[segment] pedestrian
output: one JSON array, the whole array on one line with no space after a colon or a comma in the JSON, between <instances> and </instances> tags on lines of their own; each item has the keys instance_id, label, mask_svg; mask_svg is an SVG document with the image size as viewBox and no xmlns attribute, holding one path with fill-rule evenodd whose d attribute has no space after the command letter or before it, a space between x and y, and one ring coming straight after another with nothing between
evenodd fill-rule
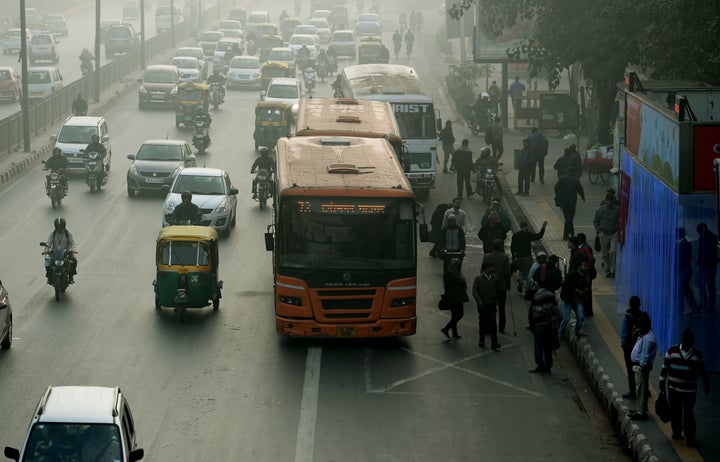
<instances>
[{"instance_id":1,"label":"pedestrian","mask_svg":"<svg viewBox=\"0 0 720 462\"><path fill-rule=\"evenodd\" d=\"M596 262L592 248L587 242L587 236L583 233L578 233L577 238L579 243L577 247L584 258L588 265L588 268L586 272L587 278L587 288L584 295L583 303L584 313L585 317L589 317L594 316L592 298L592 281L596 279L597 275L597 271L595 266Z\"/></svg>"},{"instance_id":2,"label":"pedestrian","mask_svg":"<svg viewBox=\"0 0 720 462\"><path fill-rule=\"evenodd\" d=\"M469 301L469 297L467 293L467 283L460 269L461 263L461 259L452 259L449 265L448 271L443 275L444 287L444 292L443 299L449 304L451 315L451 319L441 330L444 335L450 339L460 339L461 337L458 332L457 325L464 315L464 303Z\"/></svg>"},{"instance_id":3,"label":"pedestrian","mask_svg":"<svg viewBox=\"0 0 720 462\"><path fill-rule=\"evenodd\" d=\"M474 194L470 180L471 174L474 168L473 164L472 153L469 148L469 139L462 139L461 147L453 152L451 163L456 172L457 189L458 193L457 196L461 198L463 197L463 186L464 184L468 198Z\"/></svg>"},{"instance_id":4,"label":"pedestrian","mask_svg":"<svg viewBox=\"0 0 720 462\"><path fill-rule=\"evenodd\" d=\"M529 196L530 178L531 170L533 166L533 162L532 155L529 149L529 140L526 138L522 140L523 146L519 153L518 158L518 191L515 195L524 196Z\"/></svg>"},{"instance_id":5,"label":"pedestrian","mask_svg":"<svg viewBox=\"0 0 720 462\"><path fill-rule=\"evenodd\" d=\"M527 274L527 278L525 282L527 288L530 290L536 291L539 287L535 278L534 275L538 272L542 273L546 271L547 267L547 262L548 258L547 253L543 251L539 251L536 255L535 260L532 264ZM540 281L545 278L539 277Z\"/></svg>"},{"instance_id":6,"label":"pedestrian","mask_svg":"<svg viewBox=\"0 0 720 462\"><path fill-rule=\"evenodd\" d=\"M464 258L465 248L466 247L465 234L462 228L457 225L456 219L455 215L451 214L447 218L447 226L441 230L441 235L439 245L444 264L444 274L448 271L449 265L452 259L456 258L460 260L459 270L461 270L462 259Z\"/></svg>"},{"instance_id":7,"label":"pedestrian","mask_svg":"<svg viewBox=\"0 0 720 462\"><path fill-rule=\"evenodd\" d=\"M545 171L544 164L544 160L548 153L549 143L544 134L539 131L536 127L532 127L531 134L529 137L529 147L533 161L530 172L530 181L534 183L536 175L536 167L539 180L541 184L544 184L544 177Z\"/></svg>"},{"instance_id":8,"label":"pedestrian","mask_svg":"<svg viewBox=\"0 0 720 462\"><path fill-rule=\"evenodd\" d=\"M573 174L579 179L582 175L582 158L578 152L576 144L572 143L569 148L570 150L570 155L569 170L574 170Z\"/></svg>"},{"instance_id":9,"label":"pedestrian","mask_svg":"<svg viewBox=\"0 0 720 462\"><path fill-rule=\"evenodd\" d=\"M461 208L462 198L457 197L452 200L451 207L445 211L441 227L443 228L447 226L447 219L450 214L455 215L456 222L458 226L464 229L464 225L466 224L467 218L466 212Z\"/></svg>"},{"instance_id":10,"label":"pedestrian","mask_svg":"<svg viewBox=\"0 0 720 462\"><path fill-rule=\"evenodd\" d=\"M528 224L524 219L520 223L520 230L512 235L510 248L512 260L515 261L518 269L518 292L522 294L524 291L524 283L528 277L530 268L532 264L532 251L531 246L532 242L543 238L547 225L547 221L543 222L539 233L533 233L528 230Z\"/></svg>"},{"instance_id":11,"label":"pedestrian","mask_svg":"<svg viewBox=\"0 0 720 462\"><path fill-rule=\"evenodd\" d=\"M619 205L614 196L607 194L601 206L596 210L593 221L593 225L599 238L602 256L603 266L606 272L604 276L611 278L615 278L615 261L617 237L619 218Z\"/></svg>"},{"instance_id":12,"label":"pedestrian","mask_svg":"<svg viewBox=\"0 0 720 462\"><path fill-rule=\"evenodd\" d=\"M718 236L709 229L706 223L702 222L695 227L699 235L698 242L698 257L696 263L698 270L698 284L700 292L700 304L705 312L712 313L716 311L716 278L718 262L718 257L717 253L718 245Z\"/></svg>"},{"instance_id":13,"label":"pedestrian","mask_svg":"<svg viewBox=\"0 0 720 462\"><path fill-rule=\"evenodd\" d=\"M700 306L696 299L691 285L692 277L692 245L686 236L686 232L684 227L679 227L676 231L676 235L678 239L676 246L676 250L678 257L678 297L677 301L678 311L678 315L685 316L686 304L690 314L695 314L700 312Z\"/></svg>"},{"instance_id":14,"label":"pedestrian","mask_svg":"<svg viewBox=\"0 0 720 462\"><path fill-rule=\"evenodd\" d=\"M639 331L637 323L641 313L641 302L639 296L632 296L629 300L629 307L626 311L621 321L620 334L621 346L623 351L628 381L629 391L621 396L626 399L636 400L636 385L631 356L632 351L639 335Z\"/></svg>"},{"instance_id":15,"label":"pedestrian","mask_svg":"<svg viewBox=\"0 0 720 462\"><path fill-rule=\"evenodd\" d=\"M495 116L493 123L490 124L485 134L485 142L492 147L492 154L498 161L504 152L503 137L503 128L500 122L500 118Z\"/></svg>"},{"instance_id":16,"label":"pedestrian","mask_svg":"<svg viewBox=\"0 0 720 462\"><path fill-rule=\"evenodd\" d=\"M694 332L690 329L685 329L682 335L680 344L672 346L665 353L663 365L660 374L660 394L667 393L671 411L672 438L676 440L682 439L683 429L687 446L692 447L696 446L696 422L694 414L694 407L696 400L698 375L703 383L705 392L708 396L710 384L701 351L694 347Z\"/></svg>"},{"instance_id":17,"label":"pedestrian","mask_svg":"<svg viewBox=\"0 0 720 462\"><path fill-rule=\"evenodd\" d=\"M505 252L503 242L499 239L495 239L492 243L492 252L484 255L482 262L483 264L488 263L492 265L495 269L494 273L498 281L498 295L497 299L498 313L498 329L499 333L504 333L506 325L506 314L505 310L507 298L507 293L511 286L511 282L510 261L508 256Z\"/></svg>"},{"instance_id":18,"label":"pedestrian","mask_svg":"<svg viewBox=\"0 0 720 462\"><path fill-rule=\"evenodd\" d=\"M497 213L499 221L509 230L511 227L511 222L509 216L501 206L499 197L492 197L490 206L486 210L481 219L481 226L485 225L490 222L489 215L493 211Z\"/></svg>"},{"instance_id":19,"label":"pedestrian","mask_svg":"<svg viewBox=\"0 0 720 462\"><path fill-rule=\"evenodd\" d=\"M578 268L571 268L567 274L561 288L560 296L562 303L562 309L563 317L558 332L559 338L563 339L565 327L570 321L571 311L575 312L576 318L574 333L575 338L579 338L585 335L582 329L584 321L583 299L586 288L586 278L587 264L583 259Z\"/></svg>"},{"instance_id":20,"label":"pedestrian","mask_svg":"<svg viewBox=\"0 0 720 462\"><path fill-rule=\"evenodd\" d=\"M575 171L582 172L582 163L580 158L577 154L570 146L564 149L564 155L558 159L555 163L553 167L556 170L558 178L568 173L569 169L573 168Z\"/></svg>"},{"instance_id":21,"label":"pedestrian","mask_svg":"<svg viewBox=\"0 0 720 462\"><path fill-rule=\"evenodd\" d=\"M560 317L557 300L554 293L544 288L541 283L541 288L528 293L533 295L530 298L530 325L533 332L534 344L534 358L537 366L533 369L529 370L530 373L551 374L553 363L552 353L556 342L556 335L555 324Z\"/></svg>"},{"instance_id":22,"label":"pedestrian","mask_svg":"<svg viewBox=\"0 0 720 462\"><path fill-rule=\"evenodd\" d=\"M485 345L484 340L487 333L491 339L491 349L496 352L501 346L498 341L496 324L497 298L499 290L498 280L494 274L494 266L490 263L483 263L481 269L481 273L475 278L472 292L477 305L479 324L479 341L478 346L484 349Z\"/></svg>"},{"instance_id":23,"label":"pedestrian","mask_svg":"<svg viewBox=\"0 0 720 462\"><path fill-rule=\"evenodd\" d=\"M495 212L490 212L489 217L489 222L480 228L477 235L483 244L483 251L485 254L492 252L492 244L495 239L499 239L503 243L505 240L509 229L504 226L499 220L498 214Z\"/></svg>"},{"instance_id":24,"label":"pedestrian","mask_svg":"<svg viewBox=\"0 0 720 462\"><path fill-rule=\"evenodd\" d=\"M541 265L531 276L537 286L542 287L554 293L562 287L563 278L562 276L562 272L558 266L559 260L556 255L550 255L547 259L545 266Z\"/></svg>"},{"instance_id":25,"label":"pedestrian","mask_svg":"<svg viewBox=\"0 0 720 462\"><path fill-rule=\"evenodd\" d=\"M575 216L578 194L584 203L585 201L585 195L584 190L579 180L575 175L575 171L571 168L569 168L566 175L560 177L554 187L556 205L561 208L564 217L563 240L567 240L571 236L575 234L573 221Z\"/></svg>"},{"instance_id":26,"label":"pedestrian","mask_svg":"<svg viewBox=\"0 0 720 462\"><path fill-rule=\"evenodd\" d=\"M487 92L490 97L491 109L494 114L498 114L500 110L498 110L500 98L501 91L498 85L496 80L493 80L490 86L488 87Z\"/></svg>"},{"instance_id":27,"label":"pedestrian","mask_svg":"<svg viewBox=\"0 0 720 462\"><path fill-rule=\"evenodd\" d=\"M445 223L445 212L452 207L452 203L439 203L436 207L432 214L430 223L431 227L430 233L430 241L435 244L428 255L435 258L440 250L439 244L441 236L441 231Z\"/></svg>"},{"instance_id":28,"label":"pedestrian","mask_svg":"<svg viewBox=\"0 0 720 462\"><path fill-rule=\"evenodd\" d=\"M452 126L452 122L449 120L445 122L445 127L438 133L438 138L442 145L443 153L443 172L448 174L448 163L453 152L454 148L455 139Z\"/></svg>"},{"instance_id":29,"label":"pedestrian","mask_svg":"<svg viewBox=\"0 0 720 462\"><path fill-rule=\"evenodd\" d=\"M657 342L654 334L651 329L651 321L647 312L641 312L638 321L639 336L635 344L631 353L631 359L633 363L633 371L635 372L636 390L636 394L638 405L636 409L629 414L630 420L647 420L647 402L650 394L649 387L649 375L652 369L656 354L657 348Z\"/></svg>"},{"instance_id":30,"label":"pedestrian","mask_svg":"<svg viewBox=\"0 0 720 462\"><path fill-rule=\"evenodd\" d=\"M526 90L526 86L520 81L520 77L516 76L513 83L509 86L508 93L511 99L513 110L516 110L516 98L522 95L525 90Z\"/></svg>"}]
</instances>

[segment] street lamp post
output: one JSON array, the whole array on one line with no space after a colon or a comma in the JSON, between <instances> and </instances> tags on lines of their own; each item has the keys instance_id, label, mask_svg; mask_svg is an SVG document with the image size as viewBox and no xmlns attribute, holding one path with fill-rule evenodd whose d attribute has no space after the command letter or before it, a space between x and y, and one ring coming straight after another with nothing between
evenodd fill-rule
<instances>
[{"instance_id":1,"label":"street lamp post","mask_svg":"<svg viewBox=\"0 0 720 462\"><path fill-rule=\"evenodd\" d=\"M145 48L145 0L140 0L140 67L145 70L145 55L146 57Z\"/></svg>"},{"instance_id":2,"label":"street lamp post","mask_svg":"<svg viewBox=\"0 0 720 462\"><path fill-rule=\"evenodd\" d=\"M100 27L101 9L100 0L96 0L95 10L96 8L95 21L95 45L94 49L95 55L94 89L94 99L96 103L100 103L100 62L101 50L100 45L101 41L100 34Z\"/></svg>"},{"instance_id":3,"label":"street lamp post","mask_svg":"<svg viewBox=\"0 0 720 462\"><path fill-rule=\"evenodd\" d=\"M19 59L21 62L21 73L22 77L21 86L21 106L23 130L23 152L30 152L30 138L29 115L28 84L27 48L26 20L25 7L25 0L20 0L20 10L21 46Z\"/></svg>"},{"instance_id":4,"label":"street lamp post","mask_svg":"<svg viewBox=\"0 0 720 462\"><path fill-rule=\"evenodd\" d=\"M175 17L174 0L170 0L170 15L171 23L170 27L171 33L171 47L175 49Z\"/></svg>"}]
</instances>

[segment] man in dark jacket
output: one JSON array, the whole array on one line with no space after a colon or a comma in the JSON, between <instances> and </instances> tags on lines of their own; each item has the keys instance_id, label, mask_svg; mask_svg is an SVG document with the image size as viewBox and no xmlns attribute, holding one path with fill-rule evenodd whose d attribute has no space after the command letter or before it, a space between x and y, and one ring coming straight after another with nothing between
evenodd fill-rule
<instances>
[{"instance_id":1,"label":"man in dark jacket","mask_svg":"<svg viewBox=\"0 0 720 462\"><path fill-rule=\"evenodd\" d=\"M585 202L585 197L584 190L579 180L575 175L575 170L571 168L567 173L559 178L554 188L556 205L562 209L564 219L563 240L567 240L570 236L574 235L574 225L573 223L575 215L578 195L580 196L583 202Z\"/></svg>"},{"instance_id":2,"label":"man in dark jacket","mask_svg":"<svg viewBox=\"0 0 720 462\"><path fill-rule=\"evenodd\" d=\"M531 170L534 164L531 152L529 148L529 139L522 139L523 147L519 153L518 162L518 191L515 195L524 196L530 195L529 194Z\"/></svg>"},{"instance_id":3,"label":"man in dark jacket","mask_svg":"<svg viewBox=\"0 0 720 462\"><path fill-rule=\"evenodd\" d=\"M629 392L622 395L624 399L636 400L636 384L632 361L630 356L638 336L637 322L641 313L641 303L640 298L636 296L631 296L629 302L629 306L621 322L620 333L621 347L623 351L629 388Z\"/></svg>"},{"instance_id":4,"label":"man in dark jacket","mask_svg":"<svg viewBox=\"0 0 720 462\"><path fill-rule=\"evenodd\" d=\"M532 264L532 256L531 245L532 241L541 239L544 235L546 227L548 223L544 221L538 233L533 233L528 230L528 223L524 220L520 222L520 230L513 234L510 247L512 259L517 262L518 270L518 292L523 293L523 282L528 279L528 272Z\"/></svg>"},{"instance_id":5,"label":"man in dark jacket","mask_svg":"<svg viewBox=\"0 0 720 462\"><path fill-rule=\"evenodd\" d=\"M541 184L544 184L544 175L545 171L544 166L544 160L548 153L549 143L546 137L536 127L532 127L531 134L528 139L529 141L529 147L533 160L533 161L530 173L530 181L534 183L536 171L536 164L539 178Z\"/></svg>"},{"instance_id":6,"label":"man in dark jacket","mask_svg":"<svg viewBox=\"0 0 720 462\"><path fill-rule=\"evenodd\" d=\"M457 185L458 197L463 198L463 184L465 186L468 198L474 194L470 180L471 174L473 170L474 166L472 157L472 153L469 148L469 140L463 138L461 147L453 152L452 159L452 165L456 171L457 178Z\"/></svg>"},{"instance_id":7,"label":"man in dark jacket","mask_svg":"<svg viewBox=\"0 0 720 462\"><path fill-rule=\"evenodd\" d=\"M483 251L485 254L492 252L492 244L495 239L499 239L502 243L505 241L508 230L499 220L497 212L490 212L489 217L489 223L481 227L477 236L483 243Z\"/></svg>"},{"instance_id":8,"label":"man in dark jacket","mask_svg":"<svg viewBox=\"0 0 720 462\"><path fill-rule=\"evenodd\" d=\"M615 278L615 261L617 237L619 218L619 205L614 196L608 194L600 207L596 210L593 221L594 227L599 238L601 248L603 264L606 271L605 277L611 278Z\"/></svg>"},{"instance_id":9,"label":"man in dark jacket","mask_svg":"<svg viewBox=\"0 0 720 462\"><path fill-rule=\"evenodd\" d=\"M444 262L444 272L447 272L451 259L459 259L462 263L466 245L465 234L462 228L457 224L455 215L451 214L447 216L447 226L441 230L439 245L440 247ZM458 270L461 271L461 264Z\"/></svg>"},{"instance_id":10,"label":"man in dark jacket","mask_svg":"<svg viewBox=\"0 0 720 462\"><path fill-rule=\"evenodd\" d=\"M504 151L503 138L503 128L500 122L500 117L495 117L494 121L490 125L487 130L485 136L485 142L492 147L492 154L498 161L502 155Z\"/></svg>"},{"instance_id":11,"label":"man in dark jacket","mask_svg":"<svg viewBox=\"0 0 720 462\"><path fill-rule=\"evenodd\" d=\"M508 256L504 251L504 246L502 240L496 239L492 242L492 252L484 255L482 262L483 264L487 263L492 265L495 269L494 273L498 281L498 306L499 320L498 329L500 333L504 333L506 324L505 308L507 299L507 291L510 289L511 283L510 261Z\"/></svg>"},{"instance_id":12,"label":"man in dark jacket","mask_svg":"<svg viewBox=\"0 0 720 462\"><path fill-rule=\"evenodd\" d=\"M438 138L442 145L443 153L443 172L448 174L448 163L454 151L454 147L455 139L452 127L452 122L447 120L445 126L439 133Z\"/></svg>"},{"instance_id":13,"label":"man in dark jacket","mask_svg":"<svg viewBox=\"0 0 720 462\"><path fill-rule=\"evenodd\" d=\"M554 293L542 287L542 285L534 294L531 300L530 311L530 325L532 329L534 338L534 357L536 364L536 368L529 371L530 373L550 374L553 363L552 352L556 334L553 327L560 314L557 301Z\"/></svg>"},{"instance_id":14,"label":"man in dark jacket","mask_svg":"<svg viewBox=\"0 0 720 462\"><path fill-rule=\"evenodd\" d=\"M558 334L561 339L564 335L564 330L570 319L570 312L574 311L576 315L576 323L574 331L575 337L579 338L585 335L582 330L584 320L583 299L587 285L586 272L588 268L587 263L583 260L577 269L573 268L567 274L562 286L560 296L562 303L563 318L558 331Z\"/></svg>"},{"instance_id":15,"label":"man in dark jacket","mask_svg":"<svg viewBox=\"0 0 720 462\"><path fill-rule=\"evenodd\" d=\"M498 292L498 281L494 273L494 266L490 263L483 263L480 275L475 278L472 292L477 305L479 324L479 347L484 348L484 343L485 335L489 334L491 338L491 347L493 351L497 351L501 347L498 342L495 318Z\"/></svg>"},{"instance_id":16,"label":"man in dark jacket","mask_svg":"<svg viewBox=\"0 0 720 462\"><path fill-rule=\"evenodd\" d=\"M429 254L432 257L436 257L440 249L441 232L445 214L445 212L452 207L452 203L439 203L436 207L431 217L430 223L431 227L430 233L431 237L431 241L434 245Z\"/></svg>"},{"instance_id":17,"label":"man in dark jacket","mask_svg":"<svg viewBox=\"0 0 720 462\"><path fill-rule=\"evenodd\" d=\"M587 242L587 236L583 233L578 233L577 238L579 242L578 249L589 266L586 272L587 278L587 286L583 300L584 317L589 317L593 316L592 289L592 282L597 276L597 271L595 267L596 262L592 248Z\"/></svg>"}]
</instances>

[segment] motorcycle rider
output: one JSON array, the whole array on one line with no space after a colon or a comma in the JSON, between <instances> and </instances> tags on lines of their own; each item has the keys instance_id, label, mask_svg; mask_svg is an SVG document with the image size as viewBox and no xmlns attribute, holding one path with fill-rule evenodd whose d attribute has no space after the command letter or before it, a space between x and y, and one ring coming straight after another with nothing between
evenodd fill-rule
<instances>
[{"instance_id":1,"label":"motorcycle rider","mask_svg":"<svg viewBox=\"0 0 720 462\"><path fill-rule=\"evenodd\" d=\"M399 30L396 30L392 37L392 39L394 46L394 53L396 60L398 57L401 49L403 37Z\"/></svg>"},{"instance_id":2,"label":"motorcycle rider","mask_svg":"<svg viewBox=\"0 0 720 462\"><path fill-rule=\"evenodd\" d=\"M48 252L59 249L71 251L67 256L69 263L69 283L74 284L74 277L77 273L77 260L74 255L76 251L75 242L72 234L67 228L65 218L59 217L54 220L54 229L50 234L46 242ZM46 266L46 275L49 284L51 281L50 268Z\"/></svg>"},{"instance_id":3,"label":"motorcycle rider","mask_svg":"<svg viewBox=\"0 0 720 462\"><path fill-rule=\"evenodd\" d=\"M241 56L242 52L237 42L232 44L230 49L226 51L223 56L222 60L227 69L229 67L230 63L235 56Z\"/></svg>"},{"instance_id":4,"label":"motorcycle rider","mask_svg":"<svg viewBox=\"0 0 720 462\"><path fill-rule=\"evenodd\" d=\"M307 61L309 61L311 57L310 51L304 43L296 54L296 61L299 67L304 70L307 66Z\"/></svg>"},{"instance_id":5,"label":"motorcycle rider","mask_svg":"<svg viewBox=\"0 0 720 462\"><path fill-rule=\"evenodd\" d=\"M60 177L60 182L64 189L66 194L68 190L67 178L64 171L68 168L68 162L67 157L63 156L61 148L57 147L53 147L52 155L45 163L45 170L52 170L59 171ZM49 185L49 175L46 180L47 180L46 188Z\"/></svg>"},{"instance_id":6,"label":"motorcycle rider","mask_svg":"<svg viewBox=\"0 0 720 462\"><path fill-rule=\"evenodd\" d=\"M221 94L221 100L225 95L225 85L226 79L220 74L219 69L213 69L213 74L207 78L207 85L211 85L214 83L219 83L219 90Z\"/></svg>"},{"instance_id":7,"label":"motorcycle rider","mask_svg":"<svg viewBox=\"0 0 720 462\"><path fill-rule=\"evenodd\" d=\"M267 169L269 176L269 180L271 191L274 187L272 177L275 170L275 160L269 156L269 152L268 148L264 146L260 148L260 155L254 162L251 168L251 174L255 173L257 169ZM252 182L252 189L253 199L257 199L257 177L255 177Z\"/></svg>"},{"instance_id":8,"label":"motorcycle rider","mask_svg":"<svg viewBox=\"0 0 720 462\"><path fill-rule=\"evenodd\" d=\"M86 154L92 152L97 152L100 156L104 165L103 172L105 171L107 167L104 163L104 160L107 154L106 148L100 141L99 135L95 134L91 136L91 141L83 151Z\"/></svg>"},{"instance_id":9,"label":"motorcycle rider","mask_svg":"<svg viewBox=\"0 0 720 462\"><path fill-rule=\"evenodd\" d=\"M192 193L187 190L181 193L181 203L176 206L171 214L167 215L167 222L172 225L175 224L180 224L188 220L190 224L194 224L200 222L200 210L198 206L192 203Z\"/></svg>"},{"instance_id":10,"label":"motorcycle rider","mask_svg":"<svg viewBox=\"0 0 720 462\"><path fill-rule=\"evenodd\" d=\"M94 58L93 54L85 47L80 54L79 59L81 62L81 73L84 69L88 69L88 73L92 71L93 67L92 62Z\"/></svg>"},{"instance_id":11,"label":"motorcycle rider","mask_svg":"<svg viewBox=\"0 0 720 462\"><path fill-rule=\"evenodd\" d=\"M472 108L474 113L473 116L473 122L479 124L481 131L487 130L487 128L490 122L488 115L490 111L491 105L490 96L487 92L483 92L479 94Z\"/></svg>"},{"instance_id":12,"label":"motorcycle rider","mask_svg":"<svg viewBox=\"0 0 720 462\"><path fill-rule=\"evenodd\" d=\"M498 193L502 194L501 186L497 174L499 163L497 158L491 155L491 149L487 147L483 147L480 151L480 156L475 160L474 164L477 175L476 182L479 194L483 192L481 190L482 180L482 176L488 169L492 170L495 183Z\"/></svg>"},{"instance_id":13,"label":"motorcycle rider","mask_svg":"<svg viewBox=\"0 0 720 462\"><path fill-rule=\"evenodd\" d=\"M194 123L200 122L200 121L204 122L206 130L207 142L207 146L211 145L211 141L209 131L209 127L212 121L212 119L209 113L205 107L201 105L197 105L194 110L194 115L193 119ZM196 140L197 134L195 131L193 134L193 144Z\"/></svg>"},{"instance_id":14,"label":"motorcycle rider","mask_svg":"<svg viewBox=\"0 0 720 462\"><path fill-rule=\"evenodd\" d=\"M380 49L379 56L380 62L385 64L389 63L390 55L390 53L387 47L383 44L380 45Z\"/></svg>"},{"instance_id":15,"label":"motorcycle rider","mask_svg":"<svg viewBox=\"0 0 720 462\"><path fill-rule=\"evenodd\" d=\"M318 71L324 67L324 73L320 77L323 78L328 74L329 65L329 61L328 56L325 49L321 49L318 54L316 60L318 67Z\"/></svg>"},{"instance_id":16,"label":"motorcycle rider","mask_svg":"<svg viewBox=\"0 0 720 462\"><path fill-rule=\"evenodd\" d=\"M78 116L83 116L87 115L88 109L88 105L87 101L83 98L82 94L78 94L77 98L73 101L72 105L72 109L73 115Z\"/></svg>"},{"instance_id":17,"label":"motorcycle rider","mask_svg":"<svg viewBox=\"0 0 720 462\"><path fill-rule=\"evenodd\" d=\"M404 39L406 44L406 49L407 55L409 58L412 52L413 46L415 40L415 36L414 35L410 29L408 29L405 35Z\"/></svg>"},{"instance_id":18,"label":"motorcycle rider","mask_svg":"<svg viewBox=\"0 0 720 462\"><path fill-rule=\"evenodd\" d=\"M333 89L334 93L334 97L339 98L340 98L344 97L344 93L341 86L342 78L340 74L339 73L336 77L335 81L331 84L331 88Z\"/></svg>"},{"instance_id":19,"label":"motorcycle rider","mask_svg":"<svg viewBox=\"0 0 720 462\"><path fill-rule=\"evenodd\" d=\"M309 64L303 71L303 77L306 89L309 93L314 89L315 85L315 71L310 62Z\"/></svg>"},{"instance_id":20,"label":"motorcycle rider","mask_svg":"<svg viewBox=\"0 0 720 462\"><path fill-rule=\"evenodd\" d=\"M282 24L283 20L289 17L289 15L285 9L283 9L279 17L279 24Z\"/></svg>"}]
</instances>

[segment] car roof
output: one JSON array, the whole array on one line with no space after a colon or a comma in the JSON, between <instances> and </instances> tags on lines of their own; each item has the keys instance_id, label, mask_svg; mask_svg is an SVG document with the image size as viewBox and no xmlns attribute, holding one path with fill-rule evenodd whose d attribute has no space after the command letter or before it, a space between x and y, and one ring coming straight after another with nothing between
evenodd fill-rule
<instances>
[{"instance_id":1,"label":"car roof","mask_svg":"<svg viewBox=\"0 0 720 462\"><path fill-rule=\"evenodd\" d=\"M82 386L53 386L45 402L38 421L45 422L101 423L113 423L115 407L116 389L108 387Z\"/></svg>"},{"instance_id":2,"label":"car roof","mask_svg":"<svg viewBox=\"0 0 720 462\"><path fill-rule=\"evenodd\" d=\"M271 51L277 51L292 52L292 49L288 47L275 47L270 50Z\"/></svg>"},{"instance_id":3,"label":"car roof","mask_svg":"<svg viewBox=\"0 0 720 462\"><path fill-rule=\"evenodd\" d=\"M174 56L170 59L173 60L193 60L198 61L198 58L197 58L193 56Z\"/></svg>"},{"instance_id":4,"label":"car roof","mask_svg":"<svg viewBox=\"0 0 720 462\"><path fill-rule=\"evenodd\" d=\"M297 78L285 77L276 77L271 80L270 84L287 85L299 85L299 81Z\"/></svg>"},{"instance_id":5,"label":"car roof","mask_svg":"<svg viewBox=\"0 0 720 462\"><path fill-rule=\"evenodd\" d=\"M231 62L237 60L249 60L251 59L258 62L259 64L259 57L251 55L241 55L239 56L235 56L231 61Z\"/></svg>"},{"instance_id":6,"label":"car roof","mask_svg":"<svg viewBox=\"0 0 720 462\"><path fill-rule=\"evenodd\" d=\"M224 42L241 43L241 39L237 37L223 37L219 42L219 43Z\"/></svg>"},{"instance_id":7,"label":"car roof","mask_svg":"<svg viewBox=\"0 0 720 462\"><path fill-rule=\"evenodd\" d=\"M176 72L178 68L174 65L166 64L154 64L146 67L146 71L149 70L164 70Z\"/></svg>"},{"instance_id":8,"label":"car roof","mask_svg":"<svg viewBox=\"0 0 720 462\"><path fill-rule=\"evenodd\" d=\"M194 51L198 51L202 52L204 50L200 47L180 47L176 49L176 54L178 50L179 51L187 51L191 50Z\"/></svg>"},{"instance_id":9,"label":"car roof","mask_svg":"<svg viewBox=\"0 0 720 462\"><path fill-rule=\"evenodd\" d=\"M94 126L102 122L103 118L94 116L71 116L65 120L64 125L79 126Z\"/></svg>"},{"instance_id":10,"label":"car roof","mask_svg":"<svg viewBox=\"0 0 720 462\"><path fill-rule=\"evenodd\" d=\"M151 140L147 140L141 145L182 145L187 144L184 140L168 139L149 139Z\"/></svg>"},{"instance_id":11,"label":"car roof","mask_svg":"<svg viewBox=\"0 0 720 462\"><path fill-rule=\"evenodd\" d=\"M178 176L186 176L190 175L197 176L223 176L224 170L216 168L204 167L188 167L183 169L179 172Z\"/></svg>"}]
</instances>

